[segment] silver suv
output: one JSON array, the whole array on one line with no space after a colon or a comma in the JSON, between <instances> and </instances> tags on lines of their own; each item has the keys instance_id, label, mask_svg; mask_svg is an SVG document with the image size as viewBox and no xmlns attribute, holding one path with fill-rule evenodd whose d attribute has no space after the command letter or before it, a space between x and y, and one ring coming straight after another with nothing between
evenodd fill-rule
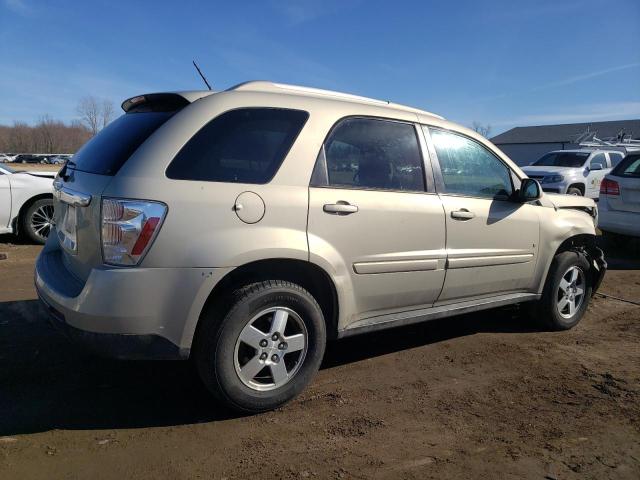
<instances>
[{"instance_id":1,"label":"silver suv","mask_svg":"<svg viewBox=\"0 0 640 480\"><path fill-rule=\"evenodd\" d=\"M318 370L327 340L521 302L552 330L569 329L579 322L607 267L595 242L596 205L588 198L545 194L511 160L478 134L421 110L345 94L265 82L249 82L223 92L160 93L137 96L122 103L126 113L86 144L63 168L55 182L55 227L36 264L36 287L52 318L73 338L102 353L121 358L192 358L204 383L220 400L241 411L255 412L277 407L298 394Z\"/></svg>"},{"instance_id":2,"label":"silver suv","mask_svg":"<svg viewBox=\"0 0 640 480\"><path fill-rule=\"evenodd\" d=\"M596 199L599 198L600 185L605 176L624 158L624 152L615 150L586 149L549 151L530 166L526 166L521 169L531 178L538 180L545 192L584 196Z\"/></svg>"}]
</instances>

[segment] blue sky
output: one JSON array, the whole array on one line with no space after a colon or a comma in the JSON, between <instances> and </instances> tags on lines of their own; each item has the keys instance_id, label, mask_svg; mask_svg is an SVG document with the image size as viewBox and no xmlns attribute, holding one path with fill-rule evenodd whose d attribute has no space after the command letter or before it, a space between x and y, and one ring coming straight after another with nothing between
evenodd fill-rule
<instances>
[{"instance_id":1,"label":"blue sky","mask_svg":"<svg viewBox=\"0 0 640 480\"><path fill-rule=\"evenodd\" d=\"M640 0L472 1L367 1L363 0L299 1L130 1L0 0L0 123L8 124L16 120L35 122L43 113L68 121L76 117L75 108L80 97L88 94L111 99L118 104L124 99L143 92L203 88L190 60L196 59L216 90L252 79L264 79L338 90L398 102L429 110L468 126L474 121L491 124L494 135L513 126L640 118Z\"/></svg>"}]
</instances>

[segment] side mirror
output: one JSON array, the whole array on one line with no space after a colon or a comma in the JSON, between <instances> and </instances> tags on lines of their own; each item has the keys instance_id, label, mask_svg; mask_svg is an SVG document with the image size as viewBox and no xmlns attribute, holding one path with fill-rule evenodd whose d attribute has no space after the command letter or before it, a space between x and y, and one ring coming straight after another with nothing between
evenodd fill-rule
<instances>
[{"instance_id":1,"label":"side mirror","mask_svg":"<svg viewBox=\"0 0 640 480\"><path fill-rule=\"evenodd\" d=\"M592 171L601 170L603 169L603 165L600 163L593 163L592 165L591 163L589 170Z\"/></svg>"},{"instance_id":2,"label":"side mirror","mask_svg":"<svg viewBox=\"0 0 640 480\"><path fill-rule=\"evenodd\" d=\"M533 201L539 199L541 195L542 190L538 181L530 178L526 178L522 180L520 189L518 191L518 200L523 203Z\"/></svg>"}]
</instances>

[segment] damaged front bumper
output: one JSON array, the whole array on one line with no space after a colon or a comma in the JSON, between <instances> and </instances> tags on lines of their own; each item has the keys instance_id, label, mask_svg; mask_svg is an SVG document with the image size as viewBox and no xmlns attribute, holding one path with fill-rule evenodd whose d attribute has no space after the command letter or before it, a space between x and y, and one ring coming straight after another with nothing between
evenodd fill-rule
<instances>
[{"instance_id":1,"label":"damaged front bumper","mask_svg":"<svg viewBox=\"0 0 640 480\"><path fill-rule=\"evenodd\" d=\"M586 250L587 257L592 267L590 271L591 272L592 296L596 293L600 286L607 270L607 264L604 258L604 252L598 246L593 246Z\"/></svg>"}]
</instances>

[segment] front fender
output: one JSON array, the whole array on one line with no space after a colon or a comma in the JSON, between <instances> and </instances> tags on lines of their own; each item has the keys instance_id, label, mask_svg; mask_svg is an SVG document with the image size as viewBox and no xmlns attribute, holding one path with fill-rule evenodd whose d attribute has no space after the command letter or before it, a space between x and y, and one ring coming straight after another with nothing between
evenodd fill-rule
<instances>
[{"instance_id":1,"label":"front fender","mask_svg":"<svg viewBox=\"0 0 640 480\"><path fill-rule=\"evenodd\" d=\"M547 274L554 257L561 248L571 244L573 239L577 246L595 245L596 232L593 217L584 211L571 208L552 208L542 207L544 209L540 217L540 251L539 262L534 283L536 292L541 294L543 289Z\"/></svg>"}]
</instances>

